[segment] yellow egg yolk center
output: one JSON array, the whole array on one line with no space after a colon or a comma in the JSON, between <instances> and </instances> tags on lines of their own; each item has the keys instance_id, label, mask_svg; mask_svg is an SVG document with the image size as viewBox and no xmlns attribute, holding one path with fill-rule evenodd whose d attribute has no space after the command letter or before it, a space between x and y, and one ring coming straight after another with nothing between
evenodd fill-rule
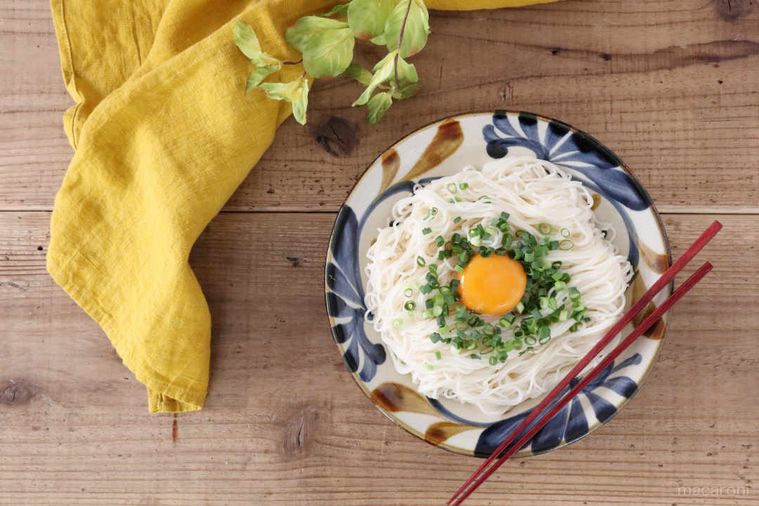
<instances>
[{"instance_id":1,"label":"yellow egg yolk center","mask_svg":"<svg viewBox=\"0 0 759 506\"><path fill-rule=\"evenodd\" d=\"M473 257L460 275L459 295L462 303L472 310L482 314L493 315L499 315L511 311L520 301L526 289L527 277L523 267L519 262L508 257L495 255L484 257L478 255Z\"/></svg>"}]
</instances>

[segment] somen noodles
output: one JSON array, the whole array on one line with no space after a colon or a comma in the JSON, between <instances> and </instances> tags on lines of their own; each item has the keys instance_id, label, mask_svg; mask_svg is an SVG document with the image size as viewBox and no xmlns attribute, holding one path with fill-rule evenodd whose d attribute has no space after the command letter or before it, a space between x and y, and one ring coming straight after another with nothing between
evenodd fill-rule
<instances>
[{"instance_id":1,"label":"somen noodles","mask_svg":"<svg viewBox=\"0 0 759 506\"><path fill-rule=\"evenodd\" d=\"M471 167L415 188L414 194L395 203L392 224L380 230L368 253L366 303L374 325L400 374L410 374L420 393L435 398L449 398L476 405L487 414L499 414L550 389L593 345L624 311L626 288L633 271L627 259L616 252L610 241L615 230L595 221L592 194L563 169L551 163L531 157L517 157L493 161L479 169Z\"/></svg>"}]
</instances>

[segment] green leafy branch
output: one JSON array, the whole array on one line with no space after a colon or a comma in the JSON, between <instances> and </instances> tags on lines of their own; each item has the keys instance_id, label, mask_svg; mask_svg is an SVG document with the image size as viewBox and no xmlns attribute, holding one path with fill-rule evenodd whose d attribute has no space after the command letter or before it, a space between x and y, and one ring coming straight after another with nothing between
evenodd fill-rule
<instances>
[{"instance_id":1,"label":"green leafy branch","mask_svg":"<svg viewBox=\"0 0 759 506\"><path fill-rule=\"evenodd\" d=\"M307 16L299 19L286 33L286 41L301 53L304 72L299 78L285 83L266 80L284 66L299 63L282 61L264 52L253 29L239 19L234 32L236 44L255 67L247 80L246 90L260 88L272 99L289 101L292 105L294 118L301 124L305 124L310 79L345 75L366 87L362 94L353 102L353 106L366 106L370 123L377 123L395 101L412 97L421 85L415 66L405 61L425 47L429 33L429 15L423 0L350 0L319 16ZM373 66L371 71L352 61L356 39L387 47L388 54Z\"/></svg>"}]
</instances>

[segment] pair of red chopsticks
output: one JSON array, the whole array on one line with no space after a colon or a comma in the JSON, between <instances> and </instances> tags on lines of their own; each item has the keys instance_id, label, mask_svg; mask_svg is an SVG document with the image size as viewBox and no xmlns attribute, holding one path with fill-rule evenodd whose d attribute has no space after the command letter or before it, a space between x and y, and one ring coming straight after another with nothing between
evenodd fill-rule
<instances>
[{"instance_id":1,"label":"pair of red chopsticks","mask_svg":"<svg viewBox=\"0 0 759 506\"><path fill-rule=\"evenodd\" d=\"M459 487L448 502L450 506L458 505L468 498L481 484L522 447L547 423L587 385L607 367L641 335L655 323L712 269L712 263L706 262L697 270L658 307L648 316L618 345L596 366L562 397L558 399L563 391L614 338L617 334L641 312L665 286L669 284L674 278L722 228L720 221L714 221L688 249L644 294L605 335L572 369L509 435L472 475L466 482ZM557 401L522 437L515 441L553 401Z\"/></svg>"}]
</instances>

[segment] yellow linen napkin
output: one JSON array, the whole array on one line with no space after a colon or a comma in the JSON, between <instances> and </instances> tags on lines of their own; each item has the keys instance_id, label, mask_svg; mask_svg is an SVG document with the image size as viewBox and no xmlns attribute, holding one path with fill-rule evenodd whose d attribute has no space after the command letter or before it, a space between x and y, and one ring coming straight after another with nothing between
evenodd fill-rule
<instances>
[{"instance_id":1,"label":"yellow linen napkin","mask_svg":"<svg viewBox=\"0 0 759 506\"><path fill-rule=\"evenodd\" d=\"M55 201L47 263L51 276L104 330L127 367L147 386L151 412L181 412L201 409L206 396L209 374L211 320L207 303L187 260L196 238L225 203L271 143L277 126L290 115L290 107L284 102L268 100L260 90L245 95L244 81L251 68L232 40L233 21L240 16L254 27L266 52L284 60L297 60L297 54L284 42L284 30L303 15L329 8L334 0L138 0L51 0L64 80L76 104L65 113L64 126L75 153ZM553 0L428 0L430 8L466 10L543 3ZM297 65L283 68L278 79L289 80L303 72Z\"/></svg>"}]
</instances>

